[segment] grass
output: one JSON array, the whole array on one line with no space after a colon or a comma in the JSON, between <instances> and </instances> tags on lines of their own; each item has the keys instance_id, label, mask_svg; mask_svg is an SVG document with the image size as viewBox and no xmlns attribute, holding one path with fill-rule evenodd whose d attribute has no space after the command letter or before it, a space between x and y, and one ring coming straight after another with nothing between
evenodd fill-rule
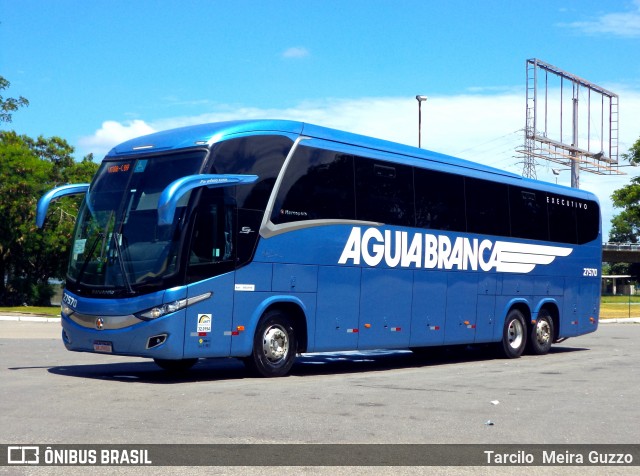
<instances>
[{"instance_id":1,"label":"grass","mask_svg":"<svg viewBox=\"0 0 640 476\"><path fill-rule=\"evenodd\" d=\"M630 297L627 295L618 295L614 296L602 296L601 301L602 304L609 303L628 304L630 299L632 304L635 303L640 303L640 295L633 295Z\"/></svg>"},{"instance_id":2,"label":"grass","mask_svg":"<svg viewBox=\"0 0 640 476\"><path fill-rule=\"evenodd\" d=\"M14 307L0 307L0 313L13 313L32 314L40 316L53 317L60 317L60 306L50 306L46 307L38 306L18 306Z\"/></svg>"},{"instance_id":3,"label":"grass","mask_svg":"<svg viewBox=\"0 0 640 476\"><path fill-rule=\"evenodd\" d=\"M600 318L604 319L611 318L617 318L640 317L640 295L634 295L630 296L603 296L601 299Z\"/></svg>"}]
</instances>

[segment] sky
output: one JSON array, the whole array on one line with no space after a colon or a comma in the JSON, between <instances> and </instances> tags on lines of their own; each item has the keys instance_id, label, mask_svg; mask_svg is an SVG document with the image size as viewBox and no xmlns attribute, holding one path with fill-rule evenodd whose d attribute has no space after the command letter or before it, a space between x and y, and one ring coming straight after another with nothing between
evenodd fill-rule
<instances>
[{"instance_id":1,"label":"sky","mask_svg":"<svg viewBox=\"0 0 640 476\"><path fill-rule=\"evenodd\" d=\"M305 1L265 0L0 0L0 75L12 82L4 97L26 96L31 105L14 113L13 122L0 127L31 136L63 137L76 149L76 159L92 152L98 161L111 147L132 137L184 125L248 118L294 119L418 146L418 94L429 96L422 106L422 147L517 173L523 172L521 149L524 142L526 99L526 60L535 57L620 95L619 150L624 154L640 136L640 0L309 0ZM611 204L610 194L640 174L640 169L622 167L627 175L580 174L580 187L595 192L601 201L605 241L615 211ZM557 165L541 161L536 169L538 179L570 185L570 173L564 169L557 177L551 172Z\"/></svg>"}]
</instances>

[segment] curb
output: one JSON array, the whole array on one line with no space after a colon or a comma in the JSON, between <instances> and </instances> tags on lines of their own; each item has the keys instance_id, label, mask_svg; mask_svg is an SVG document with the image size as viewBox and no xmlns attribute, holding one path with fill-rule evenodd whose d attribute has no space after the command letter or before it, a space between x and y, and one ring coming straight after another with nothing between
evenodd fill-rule
<instances>
[{"instance_id":1,"label":"curb","mask_svg":"<svg viewBox=\"0 0 640 476\"><path fill-rule=\"evenodd\" d=\"M11 321L30 322L53 323L61 323L61 317L48 317L29 315L14 315L10 316L6 315L0 315L0 321Z\"/></svg>"},{"instance_id":2,"label":"curb","mask_svg":"<svg viewBox=\"0 0 640 476\"><path fill-rule=\"evenodd\" d=\"M620 318L602 319L602 317L599 321L599 324L610 323L624 323L628 324L635 323L640 323L640 318Z\"/></svg>"}]
</instances>

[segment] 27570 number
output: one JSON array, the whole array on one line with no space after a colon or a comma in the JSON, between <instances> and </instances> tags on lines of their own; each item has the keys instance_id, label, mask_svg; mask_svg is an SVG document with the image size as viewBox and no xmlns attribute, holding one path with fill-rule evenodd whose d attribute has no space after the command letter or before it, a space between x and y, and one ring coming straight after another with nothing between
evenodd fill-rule
<instances>
[{"instance_id":1,"label":"27570 number","mask_svg":"<svg viewBox=\"0 0 640 476\"><path fill-rule=\"evenodd\" d=\"M63 302L69 306L73 308L76 308L78 303L77 299L72 297L66 293L64 293L62 299Z\"/></svg>"},{"instance_id":2,"label":"27570 number","mask_svg":"<svg viewBox=\"0 0 640 476\"><path fill-rule=\"evenodd\" d=\"M584 268L583 271L583 276L592 277L597 277L598 275L598 269L596 268Z\"/></svg>"}]
</instances>

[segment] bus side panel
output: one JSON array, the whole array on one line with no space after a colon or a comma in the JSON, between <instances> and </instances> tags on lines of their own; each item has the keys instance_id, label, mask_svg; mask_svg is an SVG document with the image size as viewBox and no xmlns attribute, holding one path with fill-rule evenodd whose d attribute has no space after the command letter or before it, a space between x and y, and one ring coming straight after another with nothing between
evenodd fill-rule
<instances>
[{"instance_id":1,"label":"bus side panel","mask_svg":"<svg viewBox=\"0 0 640 476\"><path fill-rule=\"evenodd\" d=\"M316 337L314 351L341 350L352 350L358 348L358 332L353 331L358 328L358 321L360 301L360 290L361 268L353 267L345 267L327 266L319 268L318 280L316 331Z\"/></svg>"},{"instance_id":2,"label":"bus side panel","mask_svg":"<svg viewBox=\"0 0 640 476\"><path fill-rule=\"evenodd\" d=\"M556 296L562 296L564 292L564 278L560 277L546 276L535 277L534 284L534 295L539 297Z\"/></svg>"},{"instance_id":3,"label":"bus side panel","mask_svg":"<svg viewBox=\"0 0 640 476\"><path fill-rule=\"evenodd\" d=\"M414 271L413 299L410 343L411 347L442 345L444 340L447 287L446 281L440 272L420 271Z\"/></svg>"},{"instance_id":4,"label":"bus side panel","mask_svg":"<svg viewBox=\"0 0 640 476\"><path fill-rule=\"evenodd\" d=\"M534 289L533 280L531 276L525 275L503 275L502 280L502 287L501 294L504 296L508 296L516 298L528 298L533 295Z\"/></svg>"},{"instance_id":5,"label":"bus side panel","mask_svg":"<svg viewBox=\"0 0 640 476\"><path fill-rule=\"evenodd\" d=\"M580 290L580 278L566 278L565 285L566 283L565 290L563 308L561 311L560 322L559 337L570 337L578 335L579 329L579 312Z\"/></svg>"},{"instance_id":6,"label":"bus side panel","mask_svg":"<svg viewBox=\"0 0 640 476\"><path fill-rule=\"evenodd\" d=\"M492 342L495 334L496 314L496 295L478 295L477 310L477 320L475 338L474 343L481 343Z\"/></svg>"},{"instance_id":7,"label":"bus side panel","mask_svg":"<svg viewBox=\"0 0 640 476\"><path fill-rule=\"evenodd\" d=\"M317 291L318 271L318 266L306 265L282 264L276 263L273 266L273 275L272 290L275 292L285 292L289 293L302 292L310 292L314 293Z\"/></svg>"},{"instance_id":8,"label":"bus side panel","mask_svg":"<svg viewBox=\"0 0 640 476\"><path fill-rule=\"evenodd\" d=\"M362 273L360 307L359 336L358 349L387 348L401 348L409 346L410 332L411 304L413 284L413 272L406 270L370 268L363 268Z\"/></svg>"},{"instance_id":9,"label":"bus side panel","mask_svg":"<svg viewBox=\"0 0 640 476\"><path fill-rule=\"evenodd\" d=\"M188 285L188 297L198 296L209 292L213 293L210 298L195 304L187 308L184 337L184 358L207 357L222 357L230 355L231 341L234 283L234 273L228 273L219 277Z\"/></svg>"},{"instance_id":10,"label":"bus side panel","mask_svg":"<svg viewBox=\"0 0 640 476\"><path fill-rule=\"evenodd\" d=\"M594 332L598 326L600 302L600 280L595 276L590 278L584 278L580 280L580 298L579 302L580 306L579 311L579 333L584 334Z\"/></svg>"},{"instance_id":11,"label":"bus side panel","mask_svg":"<svg viewBox=\"0 0 640 476\"><path fill-rule=\"evenodd\" d=\"M311 344L315 338L314 332L315 330L314 323L316 311L316 293L278 294L267 292L256 292L236 291L234 299L233 320L231 335L231 357L238 357L248 356L252 352L255 333L260 319L266 311L273 307L290 306L295 306L301 310L306 321L308 340Z\"/></svg>"},{"instance_id":12,"label":"bus side panel","mask_svg":"<svg viewBox=\"0 0 640 476\"><path fill-rule=\"evenodd\" d=\"M447 303L444 344L458 344L473 343L475 339L477 316L477 308L478 274L474 273L451 272L446 274L448 283L447 292Z\"/></svg>"},{"instance_id":13,"label":"bus side panel","mask_svg":"<svg viewBox=\"0 0 640 476\"><path fill-rule=\"evenodd\" d=\"M238 331L238 335L234 336L231 341L231 356L236 357L246 356L250 354L252 350L255 331L259 320L262 314L266 308L264 304L273 294L269 292L242 292L236 291L234 298L233 321L232 327L237 330L239 327L245 329L242 332Z\"/></svg>"},{"instance_id":14,"label":"bus side panel","mask_svg":"<svg viewBox=\"0 0 640 476\"><path fill-rule=\"evenodd\" d=\"M478 288L477 317L475 340L476 343L492 342L494 338L495 325L496 319L496 303L497 275L493 274L483 274L479 275Z\"/></svg>"}]
</instances>

